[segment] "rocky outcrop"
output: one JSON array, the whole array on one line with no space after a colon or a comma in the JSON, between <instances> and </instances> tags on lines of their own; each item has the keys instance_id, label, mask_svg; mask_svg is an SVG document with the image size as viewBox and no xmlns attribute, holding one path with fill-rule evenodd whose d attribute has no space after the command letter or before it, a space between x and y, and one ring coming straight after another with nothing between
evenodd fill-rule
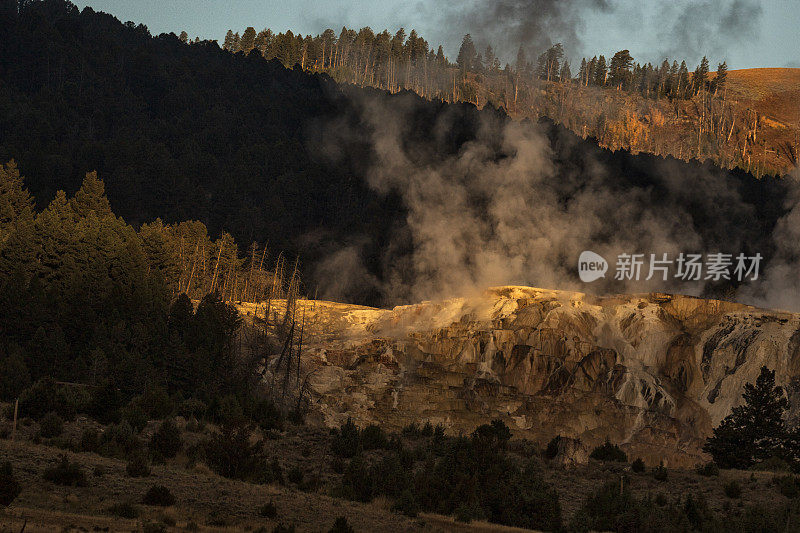
<instances>
[{"instance_id":1,"label":"rocky outcrop","mask_svg":"<svg viewBox=\"0 0 800 533\"><path fill-rule=\"evenodd\" d=\"M608 438L651 464L663 460L672 465L690 465L703 459L700 447L713 428L740 400L744 384L755 380L762 365L775 369L777 380L788 389L791 403L790 422L796 421L800 406L800 315L763 310L735 303L661 294L596 297L587 294L522 287L498 287L477 296L425 302L386 310L326 302L300 302L306 312L307 336L302 360L314 398L314 414L324 425L337 425L350 416L362 424L377 422L398 429L414 420L444 424L452 433L467 432L493 418L502 418L518 435L544 443L556 435L579 439L589 449ZM243 312L258 314L253 305L243 304Z\"/></svg>"}]
</instances>

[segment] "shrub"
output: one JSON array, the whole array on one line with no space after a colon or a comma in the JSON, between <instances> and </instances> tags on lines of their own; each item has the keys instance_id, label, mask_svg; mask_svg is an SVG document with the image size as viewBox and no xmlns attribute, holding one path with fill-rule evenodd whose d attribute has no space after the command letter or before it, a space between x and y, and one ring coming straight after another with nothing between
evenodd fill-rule
<instances>
[{"instance_id":1,"label":"shrub","mask_svg":"<svg viewBox=\"0 0 800 533\"><path fill-rule=\"evenodd\" d=\"M260 507L259 512L259 516L267 518L272 519L276 518L278 513L277 508L273 501L271 501L266 504Z\"/></svg>"},{"instance_id":2,"label":"shrub","mask_svg":"<svg viewBox=\"0 0 800 533\"><path fill-rule=\"evenodd\" d=\"M502 420L496 419L489 424L484 424L477 427L472 435L473 440L488 446L498 446L505 447L511 436L510 430ZM437 437L435 429L434 437ZM437 425L436 430L441 426Z\"/></svg>"},{"instance_id":3,"label":"shrub","mask_svg":"<svg viewBox=\"0 0 800 533\"><path fill-rule=\"evenodd\" d=\"M166 533L166 528L165 524L156 522L147 522L142 524L142 533Z\"/></svg>"},{"instance_id":4,"label":"shrub","mask_svg":"<svg viewBox=\"0 0 800 533\"><path fill-rule=\"evenodd\" d=\"M302 470L298 466L294 466L293 468L288 471L287 477L288 481L295 484L299 484L302 483L304 475Z\"/></svg>"},{"instance_id":5,"label":"shrub","mask_svg":"<svg viewBox=\"0 0 800 533\"><path fill-rule=\"evenodd\" d=\"M741 487L737 481L733 480L724 485L724 491L725 495L729 498L740 498L742 491Z\"/></svg>"},{"instance_id":6,"label":"shrub","mask_svg":"<svg viewBox=\"0 0 800 533\"><path fill-rule=\"evenodd\" d=\"M205 415L207 408L206 404L200 400L195 398L190 398L182 402L179 408L179 413L187 419L193 418L200 419Z\"/></svg>"},{"instance_id":7,"label":"shrub","mask_svg":"<svg viewBox=\"0 0 800 533\"><path fill-rule=\"evenodd\" d=\"M142 500L145 505L158 506L162 506L162 507L174 505L176 501L175 497L168 488L162 485L153 485L147 491Z\"/></svg>"},{"instance_id":8,"label":"shrub","mask_svg":"<svg viewBox=\"0 0 800 533\"><path fill-rule=\"evenodd\" d=\"M656 466L653 470L653 476L655 480L662 481L666 481L668 477L668 471L664 466L662 461L657 468Z\"/></svg>"},{"instance_id":9,"label":"shrub","mask_svg":"<svg viewBox=\"0 0 800 533\"><path fill-rule=\"evenodd\" d=\"M140 407L149 420L162 419L171 415L175 407L171 399L165 389L159 386L148 387L143 394L134 398L130 404Z\"/></svg>"},{"instance_id":10,"label":"shrub","mask_svg":"<svg viewBox=\"0 0 800 533\"><path fill-rule=\"evenodd\" d=\"M640 473L645 472L646 468L645 464L641 458L636 458L631 465L631 470L636 473Z\"/></svg>"},{"instance_id":11,"label":"shrub","mask_svg":"<svg viewBox=\"0 0 800 533\"><path fill-rule=\"evenodd\" d=\"M454 516L455 520L459 522L469 523L473 520L479 520L484 519L485 515L481 508L475 505L471 505L466 503L462 503L455 509Z\"/></svg>"},{"instance_id":12,"label":"shrub","mask_svg":"<svg viewBox=\"0 0 800 533\"><path fill-rule=\"evenodd\" d=\"M373 479L366 464L359 455L351 460L342 477L339 490L340 496L352 500L364 502L370 502L374 495Z\"/></svg>"},{"instance_id":13,"label":"shrub","mask_svg":"<svg viewBox=\"0 0 800 533\"><path fill-rule=\"evenodd\" d=\"M11 463L7 461L0 464L0 507L7 507L14 501L21 491L21 486L14 475Z\"/></svg>"},{"instance_id":14,"label":"shrub","mask_svg":"<svg viewBox=\"0 0 800 533\"><path fill-rule=\"evenodd\" d=\"M19 400L19 410L20 416L27 416L37 420L52 412L56 412L62 419L73 420L77 413L77 407L68 393L52 379L47 378L37 381L21 393Z\"/></svg>"},{"instance_id":15,"label":"shrub","mask_svg":"<svg viewBox=\"0 0 800 533\"><path fill-rule=\"evenodd\" d=\"M369 425L362 430L360 442L363 450L381 449L387 447L388 443L387 437L383 430L378 425Z\"/></svg>"},{"instance_id":16,"label":"shrub","mask_svg":"<svg viewBox=\"0 0 800 533\"><path fill-rule=\"evenodd\" d=\"M289 526L285 526L281 523L280 523L273 528L273 533L295 533L296 529L294 524L293 524Z\"/></svg>"},{"instance_id":17,"label":"shrub","mask_svg":"<svg viewBox=\"0 0 800 533\"><path fill-rule=\"evenodd\" d=\"M342 458L338 457L334 457L331 461L331 469L334 473L339 474L343 474L347 466L345 462Z\"/></svg>"},{"instance_id":18,"label":"shrub","mask_svg":"<svg viewBox=\"0 0 800 533\"><path fill-rule=\"evenodd\" d=\"M597 460L604 461L627 462L627 456L624 451L620 449L618 445L609 443L611 442L607 438L603 445L597 447L591 452L590 457Z\"/></svg>"},{"instance_id":19,"label":"shrub","mask_svg":"<svg viewBox=\"0 0 800 533\"><path fill-rule=\"evenodd\" d=\"M80 451L89 452L97 452L100 446L100 434L96 430L88 429L84 429L82 432L79 447Z\"/></svg>"},{"instance_id":20,"label":"shrub","mask_svg":"<svg viewBox=\"0 0 800 533\"><path fill-rule=\"evenodd\" d=\"M242 480L256 480L260 482L271 482L271 472L266 471L261 453L263 444L260 440L251 445L249 428L243 427L233 428L227 425L220 433L213 436L204 444L205 457L207 465L218 474L225 477Z\"/></svg>"},{"instance_id":21,"label":"shrub","mask_svg":"<svg viewBox=\"0 0 800 533\"><path fill-rule=\"evenodd\" d=\"M175 423L173 419L167 419L160 425L158 429L153 435L150 442L150 448L164 457L169 458L173 458L181 449L183 444L181 438L180 431Z\"/></svg>"},{"instance_id":22,"label":"shrub","mask_svg":"<svg viewBox=\"0 0 800 533\"><path fill-rule=\"evenodd\" d=\"M341 516L337 517L332 527L329 531L329 533L354 533L352 526L350 526L346 518L346 517Z\"/></svg>"},{"instance_id":23,"label":"shrub","mask_svg":"<svg viewBox=\"0 0 800 533\"><path fill-rule=\"evenodd\" d=\"M44 479L58 485L71 486L77 486L82 487L87 485L86 477L81 467L76 463L71 463L66 456L62 456L59 462L56 466L46 469L43 474Z\"/></svg>"},{"instance_id":24,"label":"shrub","mask_svg":"<svg viewBox=\"0 0 800 533\"><path fill-rule=\"evenodd\" d=\"M778 487L780 493L788 498L794 498L800 495L800 480L793 476L788 475L774 478L773 481Z\"/></svg>"},{"instance_id":25,"label":"shrub","mask_svg":"<svg viewBox=\"0 0 800 533\"><path fill-rule=\"evenodd\" d=\"M232 395L228 395L219 400L214 410L216 421L221 424L228 426L240 426L246 423L246 418L240 403L236 397Z\"/></svg>"},{"instance_id":26,"label":"shrub","mask_svg":"<svg viewBox=\"0 0 800 533\"><path fill-rule=\"evenodd\" d=\"M109 457L122 458L128 457L133 453L141 448L141 444L133 428L126 420L119 424L115 424L108 427L100 436L97 452L101 455Z\"/></svg>"},{"instance_id":27,"label":"shrub","mask_svg":"<svg viewBox=\"0 0 800 533\"><path fill-rule=\"evenodd\" d=\"M696 467L696 473L700 475L708 477L715 476L719 476L719 467L712 461L707 463Z\"/></svg>"},{"instance_id":28,"label":"shrub","mask_svg":"<svg viewBox=\"0 0 800 533\"><path fill-rule=\"evenodd\" d=\"M129 477L148 477L150 474L150 468L146 457L144 453L139 452L132 455L126 466L126 472Z\"/></svg>"},{"instance_id":29,"label":"shrub","mask_svg":"<svg viewBox=\"0 0 800 533\"><path fill-rule=\"evenodd\" d=\"M549 442L545 450L544 454L547 459L554 459L558 452L558 448L560 441L562 437L559 434L549 441Z\"/></svg>"},{"instance_id":30,"label":"shrub","mask_svg":"<svg viewBox=\"0 0 800 533\"><path fill-rule=\"evenodd\" d=\"M138 403L137 404L134 399L130 404L121 409L121 418L130 425L137 433L142 431L146 427L148 420L148 416Z\"/></svg>"},{"instance_id":31,"label":"shrub","mask_svg":"<svg viewBox=\"0 0 800 533\"><path fill-rule=\"evenodd\" d=\"M413 422L403 427L402 432L403 435L413 437L420 436L421 430L419 423Z\"/></svg>"},{"instance_id":32,"label":"shrub","mask_svg":"<svg viewBox=\"0 0 800 533\"><path fill-rule=\"evenodd\" d=\"M401 493L399 498L394 503L392 506L392 510L412 518L418 516L419 509L413 491L408 488Z\"/></svg>"},{"instance_id":33,"label":"shrub","mask_svg":"<svg viewBox=\"0 0 800 533\"><path fill-rule=\"evenodd\" d=\"M331 445L333 453L341 457L345 457L349 458L355 456L360 450L360 433L358 428L349 417L346 422L340 427L339 431L335 434Z\"/></svg>"},{"instance_id":34,"label":"shrub","mask_svg":"<svg viewBox=\"0 0 800 533\"><path fill-rule=\"evenodd\" d=\"M132 519L138 518L140 511L136 506L129 502L123 502L112 505L107 511L110 514L121 518Z\"/></svg>"},{"instance_id":35,"label":"shrub","mask_svg":"<svg viewBox=\"0 0 800 533\"><path fill-rule=\"evenodd\" d=\"M282 431L284 427L285 422L281 412L277 407L273 401L268 398L265 398L251 404L247 411L248 416L259 425L263 432L274 430Z\"/></svg>"},{"instance_id":36,"label":"shrub","mask_svg":"<svg viewBox=\"0 0 800 533\"><path fill-rule=\"evenodd\" d=\"M40 422L40 428L39 432L42 438L53 438L62 434L63 430L63 420L59 417L57 413L51 411L42 418Z\"/></svg>"}]
</instances>

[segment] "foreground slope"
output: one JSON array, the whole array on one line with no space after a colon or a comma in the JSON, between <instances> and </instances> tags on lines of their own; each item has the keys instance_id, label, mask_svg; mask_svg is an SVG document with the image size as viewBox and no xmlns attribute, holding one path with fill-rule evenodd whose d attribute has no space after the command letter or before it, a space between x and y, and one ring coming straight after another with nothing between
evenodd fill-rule
<instances>
[{"instance_id":1,"label":"foreground slope","mask_svg":"<svg viewBox=\"0 0 800 533\"><path fill-rule=\"evenodd\" d=\"M796 378L800 375L800 315L770 311L728 302L659 294L596 297L587 294L522 287L498 287L476 296L397 307L387 310L324 302L303 301L299 305L305 310L307 327L304 359L318 420L331 427L352 416L360 424L377 423L397 430L410 422L427 420L445 425L452 433L467 432L493 418L502 418L519 435L544 443L556 435L578 437L590 448L608 438L651 464L665 458L669 464L689 466L703 460L702 444L715 426L739 403L744 383L754 382L763 364L775 369L778 382L788 387L792 420L797 416ZM242 304L240 309L246 316L264 312L252 304Z\"/></svg>"}]
</instances>

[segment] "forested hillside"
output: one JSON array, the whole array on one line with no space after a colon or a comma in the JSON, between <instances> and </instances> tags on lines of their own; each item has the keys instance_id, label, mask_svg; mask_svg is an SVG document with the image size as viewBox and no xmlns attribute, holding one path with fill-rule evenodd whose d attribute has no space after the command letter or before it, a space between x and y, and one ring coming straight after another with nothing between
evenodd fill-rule
<instances>
[{"instance_id":1,"label":"forested hillside","mask_svg":"<svg viewBox=\"0 0 800 533\"><path fill-rule=\"evenodd\" d=\"M382 88L392 92L408 89L430 99L501 107L514 117L549 117L584 137L596 137L604 147L669 155L682 159L709 159L723 166L742 168L757 175L787 173L797 162L800 125L793 117L797 97L780 90L767 93L771 105L762 105L747 97L748 85L759 85L758 75L742 87L738 73L731 79L724 58L715 66L705 57L695 67L678 58L655 64L638 62L627 50L620 50L607 58L601 54L582 59L580 65L570 65L560 42L545 50L525 50L521 45L513 61L503 63L489 43L482 49L466 34L454 62L445 56L441 45L436 49L414 30L376 33L369 27L356 30L343 27L338 34L329 28L315 37L246 28L242 34L229 30L222 47L232 53L257 51L269 59L279 59L287 68L296 64L309 71L330 73L337 81ZM729 93L730 79L735 83Z\"/></svg>"},{"instance_id":2,"label":"forested hillside","mask_svg":"<svg viewBox=\"0 0 800 533\"><path fill-rule=\"evenodd\" d=\"M211 42L185 43L173 34L151 37L145 27L121 23L113 17L87 8L81 12L65 0L26 1L4 15L9 38L0 40L0 161L15 160L41 210L61 191L76 192L86 173L95 170L104 181L113 211L136 227L160 218L166 225L192 219L202 222L214 238L227 231L240 247L206 243L205 234L182 226L171 241L181 260L183 276L174 286L184 291L194 265L202 265L210 278L216 255L222 254L220 273L236 270L225 265L251 265L267 245L292 260L298 255L310 292L324 292L343 268L316 268L342 246L356 245L365 266L363 279L375 279L359 290L339 294L361 302L382 303L387 295L384 283L391 275L394 286L410 283L419 272L405 260L421 241L409 221L408 187L376 185L374 175L392 168L375 137L377 125L395 111L406 170L450 166L449 159L461 155L466 147L479 145L487 162L514 161L517 149L503 142L510 119L495 107L427 100L410 92L395 93L338 84L326 75L285 68L279 60L267 61L258 50L233 55ZM522 124L524 134L546 143L548 176L541 185L552 189L554 214L561 213L593 183L610 200L596 216L613 220L616 200L635 196L653 211L680 217L702 243L737 248L731 253L760 251L768 260L773 246L767 237L784 211L785 184L776 179L757 180L742 171L726 171L707 164L605 150L554 123ZM484 217L491 188L469 192L468 208L475 217ZM572 267L573 258L560 251L549 259ZM491 240L497 224L489 220L483 237ZM608 241L610 228L596 228L596 238ZM725 204L727 211L717 218L717 206ZM730 220L739 221L732 234Z\"/></svg>"}]
</instances>

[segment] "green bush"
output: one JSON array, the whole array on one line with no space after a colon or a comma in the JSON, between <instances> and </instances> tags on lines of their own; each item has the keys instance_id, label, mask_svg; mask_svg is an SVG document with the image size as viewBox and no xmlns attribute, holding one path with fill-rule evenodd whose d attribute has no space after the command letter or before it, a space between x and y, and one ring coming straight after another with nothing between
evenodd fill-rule
<instances>
[{"instance_id":1,"label":"green bush","mask_svg":"<svg viewBox=\"0 0 800 533\"><path fill-rule=\"evenodd\" d=\"M590 458L602 461L628 462L627 456L624 451L620 449L618 445L609 443L611 442L607 438L604 444L595 448L590 454Z\"/></svg>"},{"instance_id":2,"label":"green bush","mask_svg":"<svg viewBox=\"0 0 800 533\"><path fill-rule=\"evenodd\" d=\"M100 435L97 453L107 457L126 458L135 452L141 449L142 445L133 427L125 420L120 423L111 425Z\"/></svg>"},{"instance_id":3,"label":"green bush","mask_svg":"<svg viewBox=\"0 0 800 533\"><path fill-rule=\"evenodd\" d=\"M478 426L472 434L472 439L481 444L488 446L496 446L505 447L510 439L511 433L507 425L501 420L495 419L489 424L485 424Z\"/></svg>"},{"instance_id":4,"label":"green bush","mask_svg":"<svg viewBox=\"0 0 800 533\"><path fill-rule=\"evenodd\" d=\"M281 523L280 523L273 528L273 533L295 533L296 529L295 525L293 524L287 527Z\"/></svg>"},{"instance_id":5,"label":"green bush","mask_svg":"<svg viewBox=\"0 0 800 533\"><path fill-rule=\"evenodd\" d=\"M402 491L399 498L393 503L392 508L393 512L398 512L404 515L412 518L417 516L419 512L419 508L413 491L408 489Z\"/></svg>"},{"instance_id":6,"label":"green bush","mask_svg":"<svg viewBox=\"0 0 800 533\"><path fill-rule=\"evenodd\" d=\"M737 481L733 480L724 485L724 491L725 495L729 498L740 498L742 493L741 487Z\"/></svg>"},{"instance_id":7,"label":"green bush","mask_svg":"<svg viewBox=\"0 0 800 533\"><path fill-rule=\"evenodd\" d=\"M65 387L57 385L54 380L48 378L39 380L22 392L19 399L19 416L32 418L38 420L51 412L56 412L63 420L73 420L77 413L77 405L75 405L75 398L66 391Z\"/></svg>"},{"instance_id":8,"label":"green bush","mask_svg":"<svg viewBox=\"0 0 800 533\"><path fill-rule=\"evenodd\" d=\"M346 517L341 516L337 517L332 527L329 531L329 533L354 533L352 526L350 526L346 518Z\"/></svg>"},{"instance_id":9,"label":"green bush","mask_svg":"<svg viewBox=\"0 0 800 533\"><path fill-rule=\"evenodd\" d=\"M0 464L0 507L7 507L14 501L21 491L21 486L14 475L12 466L10 462L7 461Z\"/></svg>"},{"instance_id":10,"label":"green bush","mask_svg":"<svg viewBox=\"0 0 800 533\"><path fill-rule=\"evenodd\" d=\"M133 401L120 410L121 418L126 422L138 433L142 431L146 426L148 422L148 417L143 408L139 404Z\"/></svg>"},{"instance_id":11,"label":"green bush","mask_svg":"<svg viewBox=\"0 0 800 533\"><path fill-rule=\"evenodd\" d=\"M89 429L84 429L82 432L79 447L80 451L87 452L97 452L100 446L100 435L97 430Z\"/></svg>"},{"instance_id":12,"label":"green bush","mask_svg":"<svg viewBox=\"0 0 800 533\"><path fill-rule=\"evenodd\" d=\"M646 468L645 464L641 458L636 458L631 465L631 470L635 473L640 473L645 472Z\"/></svg>"},{"instance_id":13,"label":"green bush","mask_svg":"<svg viewBox=\"0 0 800 533\"><path fill-rule=\"evenodd\" d=\"M85 474L80 466L76 463L71 463L66 456L62 456L58 464L45 470L43 474L44 479L58 485L83 487L88 485Z\"/></svg>"},{"instance_id":14,"label":"green bush","mask_svg":"<svg viewBox=\"0 0 800 533\"><path fill-rule=\"evenodd\" d=\"M201 400L194 398L190 398L183 401L179 408L179 413L186 419L194 418L199 419L203 418L207 410L206 404Z\"/></svg>"},{"instance_id":15,"label":"green bush","mask_svg":"<svg viewBox=\"0 0 800 533\"><path fill-rule=\"evenodd\" d=\"M353 457L359 453L361 449L361 445L360 432L357 426L356 426L349 417L346 422L342 425L334 436L331 444L332 452L338 456L348 458Z\"/></svg>"},{"instance_id":16,"label":"green bush","mask_svg":"<svg viewBox=\"0 0 800 533\"><path fill-rule=\"evenodd\" d=\"M545 449L544 455L548 459L554 459L558 452L558 447L560 442L562 438L559 434L549 441Z\"/></svg>"},{"instance_id":17,"label":"green bush","mask_svg":"<svg viewBox=\"0 0 800 533\"><path fill-rule=\"evenodd\" d=\"M716 463L712 461L696 467L696 473L700 475L708 477L715 476L719 476L720 470Z\"/></svg>"},{"instance_id":18,"label":"green bush","mask_svg":"<svg viewBox=\"0 0 800 533\"><path fill-rule=\"evenodd\" d=\"M264 398L250 404L246 414L251 419L265 432L274 430L281 431L284 429L285 421L282 414L273 401L268 398Z\"/></svg>"},{"instance_id":19,"label":"green bush","mask_svg":"<svg viewBox=\"0 0 800 533\"><path fill-rule=\"evenodd\" d=\"M656 466L653 470L653 476L655 480L662 481L666 481L668 477L668 471L664 466L662 461L657 468Z\"/></svg>"},{"instance_id":20,"label":"green bush","mask_svg":"<svg viewBox=\"0 0 800 533\"><path fill-rule=\"evenodd\" d=\"M50 412L43 417L40 421L40 426L39 433L42 438L52 438L57 437L63 433L63 421L59 415L54 412Z\"/></svg>"},{"instance_id":21,"label":"green bush","mask_svg":"<svg viewBox=\"0 0 800 533\"><path fill-rule=\"evenodd\" d=\"M168 488L162 485L153 485L147 491L142 500L142 504L153 506L160 506L164 507L174 505L176 501L175 497Z\"/></svg>"},{"instance_id":22,"label":"green bush","mask_svg":"<svg viewBox=\"0 0 800 533\"><path fill-rule=\"evenodd\" d=\"M140 451L132 455L126 465L126 472L129 477L148 477L150 474L150 470L146 455Z\"/></svg>"},{"instance_id":23,"label":"green bush","mask_svg":"<svg viewBox=\"0 0 800 533\"><path fill-rule=\"evenodd\" d=\"M216 434L204 443L204 451L206 462L211 469L221 476L241 480L249 480L261 482L271 482L273 477L271 469L265 469L265 462L262 455L263 444L260 440L254 443L250 442L251 433L249 428L224 426L220 433Z\"/></svg>"},{"instance_id":24,"label":"green bush","mask_svg":"<svg viewBox=\"0 0 800 533\"><path fill-rule=\"evenodd\" d=\"M277 508L273 500L261 506L259 510L259 515L265 518L274 519L278 516Z\"/></svg>"},{"instance_id":25,"label":"green bush","mask_svg":"<svg viewBox=\"0 0 800 533\"><path fill-rule=\"evenodd\" d=\"M298 485L302 483L304 475L302 470L297 466L295 466L289 470L287 476L287 480L291 483Z\"/></svg>"},{"instance_id":26,"label":"green bush","mask_svg":"<svg viewBox=\"0 0 800 533\"><path fill-rule=\"evenodd\" d=\"M166 458L174 458L183 446L180 431L175 423L173 419L167 419L160 425L158 429L153 435L150 442L150 449Z\"/></svg>"},{"instance_id":27,"label":"green bush","mask_svg":"<svg viewBox=\"0 0 800 533\"><path fill-rule=\"evenodd\" d=\"M113 505L108 508L107 512L112 515L122 518L129 519L134 519L139 517L140 511L136 506L129 502L122 502Z\"/></svg>"},{"instance_id":28,"label":"green bush","mask_svg":"<svg viewBox=\"0 0 800 533\"><path fill-rule=\"evenodd\" d=\"M370 425L361 430L361 446L363 450L382 449L387 447L388 443L387 437L383 430L378 425Z\"/></svg>"},{"instance_id":29,"label":"green bush","mask_svg":"<svg viewBox=\"0 0 800 533\"><path fill-rule=\"evenodd\" d=\"M778 487L780 493L788 498L794 498L800 495L800 479L794 476L787 475L785 476L775 477L772 482L779 486Z\"/></svg>"}]
</instances>

